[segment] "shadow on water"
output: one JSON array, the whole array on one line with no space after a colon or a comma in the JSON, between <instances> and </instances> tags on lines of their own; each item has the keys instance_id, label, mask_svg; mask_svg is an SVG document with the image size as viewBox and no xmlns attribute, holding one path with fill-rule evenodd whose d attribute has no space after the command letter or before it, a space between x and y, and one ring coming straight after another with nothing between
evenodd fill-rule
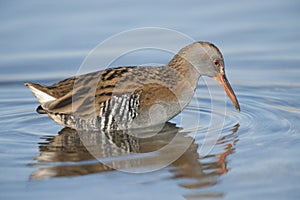
<instances>
[{"instance_id":1,"label":"shadow on water","mask_svg":"<svg viewBox=\"0 0 300 200\"><path fill-rule=\"evenodd\" d=\"M81 176L89 174L108 172L117 169L127 169L139 167L151 169L151 165L159 165L165 157L158 154L150 154L166 146L177 136L177 141L172 151L176 151L179 145L184 144L188 141L191 143L181 156L171 163L168 169L173 175L169 178L181 180L179 186L188 189L198 189L208 187L218 183L218 177L228 171L226 157L234 152L236 143L239 137L235 134L240 126L236 124L227 135L223 136L216 141L216 147L222 148L220 152L210 154L204 157L200 157L197 151L199 146L192 137L188 136L188 133L181 132L181 129L174 124L167 122L160 132L154 136L146 138L137 138L129 134L123 132L117 131L106 133L102 133L94 131L84 132L79 132L73 129L68 128L64 128L55 136L42 137L47 141L39 144L40 154L34 159L38 161L34 166L37 170L31 174L31 179L41 179L57 177L62 177ZM219 197L224 195L221 193L216 193L202 194L192 194L184 196L187 198L212 197ZM118 151L133 153L123 159L125 154L120 154ZM144 155L137 157L131 155ZM116 146L120 148L115 148L112 144ZM111 160L108 158L117 158Z\"/></svg>"}]
</instances>

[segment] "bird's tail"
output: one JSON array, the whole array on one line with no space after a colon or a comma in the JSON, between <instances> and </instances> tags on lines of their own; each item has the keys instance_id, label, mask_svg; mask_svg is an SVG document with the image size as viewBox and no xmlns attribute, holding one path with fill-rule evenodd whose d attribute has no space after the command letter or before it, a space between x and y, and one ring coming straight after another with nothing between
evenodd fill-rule
<instances>
[{"instance_id":1,"label":"bird's tail","mask_svg":"<svg viewBox=\"0 0 300 200\"><path fill-rule=\"evenodd\" d=\"M46 92L45 86L44 86L37 84L29 82L28 82L23 83L27 86L36 97L41 104L42 105L37 108L37 112L43 114L47 112L43 109L43 105L52 101L56 100L57 99Z\"/></svg>"}]
</instances>

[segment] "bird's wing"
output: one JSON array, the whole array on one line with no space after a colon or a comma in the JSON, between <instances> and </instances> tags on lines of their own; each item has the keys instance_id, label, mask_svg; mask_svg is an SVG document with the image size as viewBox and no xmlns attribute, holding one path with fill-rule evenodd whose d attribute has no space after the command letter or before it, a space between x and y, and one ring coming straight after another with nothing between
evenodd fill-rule
<instances>
[{"instance_id":1,"label":"bird's wing","mask_svg":"<svg viewBox=\"0 0 300 200\"><path fill-rule=\"evenodd\" d=\"M123 95L128 96L134 95L136 93L135 90L138 86L133 86L131 87L124 83L126 75L129 69L123 68L115 68L113 69L109 69L102 71L83 75L71 80L65 80L55 84L49 87L55 88L58 90L62 90L67 84L68 92L59 92L64 95L52 101L48 102L41 106L48 112L68 114L77 115L82 119L89 119L94 118L99 115L100 111L105 103L109 101L114 95L119 97Z\"/></svg>"},{"instance_id":2,"label":"bird's wing","mask_svg":"<svg viewBox=\"0 0 300 200\"><path fill-rule=\"evenodd\" d=\"M107 93L107 95L97 96L96 92L98 87L101 87L102 83L101 80L98 84L98 79L93 79L90 77L87 77L76 80L75 80L73 85L70 91L63 96L53 101L46 103L42 106L47 112L65 114L79 115L81 119L86 119L96 117L97 113L99 113L99 108L100 110L99 104L106 101L110 98L112 93ZM81 79L88 79L86 81Z\"/></svg>"}]
</instances>

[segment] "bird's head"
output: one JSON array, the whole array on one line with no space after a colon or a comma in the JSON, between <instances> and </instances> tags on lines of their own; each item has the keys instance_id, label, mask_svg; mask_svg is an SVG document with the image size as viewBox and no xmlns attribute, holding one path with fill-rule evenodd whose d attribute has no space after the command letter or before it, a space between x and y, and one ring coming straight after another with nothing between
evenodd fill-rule
<instances>
[{"instance_id":1,"label":"bird's head","mask_svg":"<svg viewBox=\"0 0 300 200\"><path fill-rule=\"evenodd\" d=\"M240 107L237 99L231 86L226 77L224 60L222 54L218 48L214 44L207 42L195 42L185 47L178 52L178 55L182 57L189 62L192 67L194 68L196 73L200 76L207 76L215 79L222 87L225 91L237 110L240 111Z\"/></svg>"}]
</instances>

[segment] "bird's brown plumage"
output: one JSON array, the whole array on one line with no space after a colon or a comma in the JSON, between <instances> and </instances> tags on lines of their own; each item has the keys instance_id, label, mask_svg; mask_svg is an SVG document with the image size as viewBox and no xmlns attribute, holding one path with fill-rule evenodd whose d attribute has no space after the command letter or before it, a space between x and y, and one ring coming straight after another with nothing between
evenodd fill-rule
<instances>
[{"instance_id":1,"label":"bird's brown plumage","mask_svg":"<svg viewBox=\"0 0 300 200\"><path fill-rule=\"evenodd\" d=\"M117 115L114 112L124 111L120 107L124 106L128 109L135 109L131 113L135 119L138 114L142 122L153 105L157 104L162 106L166 111L166 118L163 120L168 120L180 112L189 102L192 97L202 70L209 72L218 73L210 70L220 70L214 66L212 69L203 68L199 70L195 65L199 65L199 61L197 61L197 56L192 56L199 54L199 59L205 59L205 65L212 65L210 60L214 59L214 54L223 62L223 58L219 50L213 44L200 42L201 43L195 43L184 48L165 66L139 66L110 68L103 70L65 79L50 86L45 86L33 83L24 83L27 85L50 96L51 101L41 102L41 108L51 117L59 123L66 125L66 116L76 116L81 119L87 121L96 118L101 115L105 118L109 118L112 114ZM112 105L115 101L120 103L122 99L126 99L127 103L122 101L122 105ZM59 115L64 116L64 121L57 117ZM137 103L131 102L134 97ZM116 120L113 117L110 121ZM101 112L107 112L107 115ZM135 108L131 108L134 104Z\"/></svg>"}]
</instances>

